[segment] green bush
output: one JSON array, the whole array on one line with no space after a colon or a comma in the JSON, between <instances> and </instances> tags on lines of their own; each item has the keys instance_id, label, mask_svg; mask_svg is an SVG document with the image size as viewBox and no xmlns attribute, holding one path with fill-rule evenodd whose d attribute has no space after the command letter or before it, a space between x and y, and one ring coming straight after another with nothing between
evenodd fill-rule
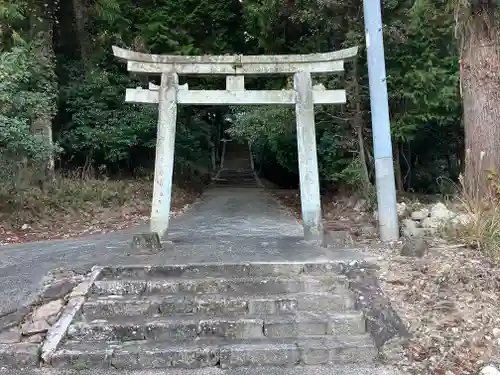
<instances>
[{"instance_id":1,"label":"green bush","mask_svg":"<svg viewBox=\"0 0 500 375\"><path fill-rule=\"evenodd\" d=\"M10 51L0 53L0 178L3 183L13 188L18 185L21 173L29 164L36 169L41 167L58 149L56 145L48 144L41 136L32 134L31 129L32 121L41 116L53 116L54 110L52 103L55 94L50 88L50 77L44 76L45 67L43 60L35 58L33 51L34 45L24 45L14 48Z\"/></svg>"}]
</instances>

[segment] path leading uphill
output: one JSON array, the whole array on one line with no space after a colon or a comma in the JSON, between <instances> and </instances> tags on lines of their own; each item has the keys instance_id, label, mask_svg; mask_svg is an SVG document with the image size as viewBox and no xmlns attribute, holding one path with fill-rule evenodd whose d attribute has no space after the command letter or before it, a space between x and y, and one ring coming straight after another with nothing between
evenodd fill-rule
<instances>
[{"instance_id":1,"label":"path leading uphill","mask_svg":"<svg viewBox=\"0 0 500 375\"><path fill-rule=\"evenodd\" d=\"M186 375L237 374L243 370L248 375L278 375L284 373L329 375L333 373L341 375L396 375L396 371L376 365L377 348L367 329L365 317L359 310L345 270L348 263L363 258L353 250L327 248L303 241L302 228L291 213L287 211L259 185L253 170L233 170L220 173L216 182L186 214L173 220L167 237L174 243L161 252L144 254L130 248L131 234L143 228L78 240L44 242L4 247L0 251L0 305L4 312L14 308L36 295L42 277L49 271L58 267L87 270L96 265L107 265L94 280L89 294L80 306L65 334L54 346L57 350L48 357L39 357L40 348L34 343L29 365L23 364L20 375L57 375L84 374L85 370L104 375L150 375L157 374ZM4 358L7 363L17 363L15 353ZM17 370L8 369L10 375L17 375ZM44 368L38 368L43 358Z\"/></svg>"},{"instance_id":2,"label":"path leading uphill","mask_svg":"<svg viewBox=\"0 0 500 375\"><path fill-rule=\"evenodd\" d=\"M299 244L302 233L301 225L262 189L224 186L208 189L198 202L187 213L171 221L170 237L176 244L175 249L163 255L176 263L203 261L234 260L234 261L283 260L300 259L324 255L320 249L305 253ZM0 315L14 308L36 294L40 281L47 272L58 267L65 267L87 269L96 264L121 263L145 263L153 261L152 257L134 256L129 254L129 246L132 233L144 231L146 227L138 227L125 231L79 239L47 241L16 245L2 246L0 250Z\"/></svg>"}]
</instances>

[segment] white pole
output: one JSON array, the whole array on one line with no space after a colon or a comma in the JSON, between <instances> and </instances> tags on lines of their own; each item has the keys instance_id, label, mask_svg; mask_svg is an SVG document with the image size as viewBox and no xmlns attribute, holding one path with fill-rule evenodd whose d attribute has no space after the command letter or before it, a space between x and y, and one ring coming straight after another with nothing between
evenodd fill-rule
<instances>
[{"instance_id":1,"label":"white pole","mask_svg":"<svg viewBox=\"0 0 500 375\"><path fill-rule=\"evenodd\" d=\"M390 126L384 50L380 0L363 0L368 64L371 112L375 165L379 228L381 241L396 241L399 237L399 228L397 212L397 206Z\"/></svg>"}]
</instances>

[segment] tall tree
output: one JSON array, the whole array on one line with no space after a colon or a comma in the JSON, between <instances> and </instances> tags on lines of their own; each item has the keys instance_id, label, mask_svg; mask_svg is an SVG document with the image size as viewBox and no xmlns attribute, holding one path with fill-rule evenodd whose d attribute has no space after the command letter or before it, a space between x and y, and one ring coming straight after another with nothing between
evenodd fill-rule
<instances>
[{"instance_id":1,"label":"tall tree","mask_svg":"<svg viewBox=\"0 0 500 375\"><path fill-rule=\"evenodd\" d=\"M91 53L91 44L89 35L86 26L87 21L88 5L86 1L80 0L73 0L72 3L73 13L75 21L76 37L78 44L80 52L81 59L84 66L88 68L90 63Z\"/></svg>"},{"instance_id":2,"label":"tall tree","mask_svg":"<svg viewBox=\"0 0 500 375\"><path fill-rule=\"evenodd\" d=\"M51 149L53 145L52 128L52 121L56 111L57 85L55 71L55 55L53 45L53 30L55 22L55 11L56 3L52 0L31 0L29 4L30 16L30 32L35 48L34 58L40 62L39 80L45 82L46 106L38 108L34 111L32 121L32 129L33 133L40 136ZM46 180L54 179L54 158L52 155L47 162L46 169Z\"/></svg>"},{"instance_id":3,"label":"tall tree","mask_svg":"<svg viewBox=\"0 0 500 375\"><path fill-rule=\"evenodd\" d=\"M465 175L466 187L477 189L480 197L484 194L488 186L486 170L497 173L500 169L500 65L498 29L496 23L496 0L456 0L456 19L461 53L460 66L461 88L463 101L465 136L465 143L467 152L465 168Z\"/></svg>"}]
</instances>

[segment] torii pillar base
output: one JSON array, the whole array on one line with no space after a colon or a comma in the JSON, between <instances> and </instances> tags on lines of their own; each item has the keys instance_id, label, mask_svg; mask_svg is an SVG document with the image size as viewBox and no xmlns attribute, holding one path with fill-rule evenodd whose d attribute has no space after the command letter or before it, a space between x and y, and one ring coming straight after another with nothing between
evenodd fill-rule
<instances>
[{"instance_id":1,"label":"torii pillar base","mask_svg":"<svg viewBox=\"0 0 500 375\"><path fill-rule=\"evenodd\" d=\"M145 233L134 234L131 244L131 249L138 252L143 253L157 253L169 249L173 247L172 241L167 241L161 242L160 237L157 232L149 232Z\"/></svg>"}]
</instances>

